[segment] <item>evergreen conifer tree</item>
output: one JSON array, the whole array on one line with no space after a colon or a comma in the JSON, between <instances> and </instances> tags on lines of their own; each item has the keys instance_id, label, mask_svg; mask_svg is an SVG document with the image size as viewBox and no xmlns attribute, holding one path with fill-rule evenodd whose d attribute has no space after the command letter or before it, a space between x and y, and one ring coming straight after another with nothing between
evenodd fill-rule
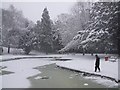
<instances>
[{"instance_id":1,"label":"evergreen conifer tree","mask_svg":"<svg viewBox=\"0 0 120 90\"><path fill-rule=\"evenodd\" d=\"M117 34L118 26L118 12L119 14L118 7L118 2L97 2L93 5L90 15L91 20L89 21L90 23L87 29L88 31L87 30L88 35L86 39L86 41L89 41L86 44L86 45L90 50L90 48L93 49L94 47L94 52L98 52L99 51L103 53L107 52L112 53L114 52L115 54L117 51L117 42L118 38Z\"/></svg>"},{"instance_id":2,"label":"evergreen conifer tree","mask_svg":"<svg viewBox=\"0 0 120 90\"><path fill-rule=\"evenodd\" d=\"M44 8L41 21L41 40L40 47L41 45L41 50L45 51L46 53L51 52L53 47L52 46L52 31L50 18L49 13L47 9L48 8Z\"/></svg>"}]
</instances>

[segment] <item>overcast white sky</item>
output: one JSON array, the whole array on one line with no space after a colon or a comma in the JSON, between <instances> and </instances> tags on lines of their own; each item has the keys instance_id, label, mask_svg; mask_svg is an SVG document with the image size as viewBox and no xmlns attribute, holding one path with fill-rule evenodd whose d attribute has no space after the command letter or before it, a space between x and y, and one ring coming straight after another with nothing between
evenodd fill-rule
<instances>
[{"instance_id":1,"label":"overcast white sky","mask_svg":"<svg viewBox=\"0 0 120 90\"><path fill-rule=\"evenodd\" d=\"M2 2L2 7L4 8L8 8L9 6L9 5L13 4L18 10L22 10L24 15L24 16L33 21L36 22L36 21L41 19L41 15L43 11L44 8L47 7L50 15L51 19L55 19L57 16L58 15L62 13L69 13L71 8L75 3L76 2Z\"/></svg>"},{"instance_id":2,"label":"overcast white sky","mask_svg":"<svg viewBox=\"0 0 120 90\"><path fill-rule=\"evenodd\" d=\"M62 13L70 13L71 8L75 3L75 2L79 1L83 2L88 1L99 1L97 0L1 0L2 2L2 7L4 8L8 8L10 4L13 4L18 10L22 10L24 15L24 16L33 21L36 22L36 21L41 19L41 15L43 11L44 8L47 7L51 18L52 20L56 18L57 16L58 15Z\"/></svg>"}]
</instances>

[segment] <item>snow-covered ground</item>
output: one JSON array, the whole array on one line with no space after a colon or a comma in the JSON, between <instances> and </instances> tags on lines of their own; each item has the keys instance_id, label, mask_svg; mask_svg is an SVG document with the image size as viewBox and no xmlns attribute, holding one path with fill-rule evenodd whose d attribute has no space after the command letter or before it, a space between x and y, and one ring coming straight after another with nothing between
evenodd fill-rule
<instances>
[{"instance_id":1,"label":"snow-covered ground","mask_svg":"<svg viewBox=\"0 0 120 90\"><path fill-rule=\"evenodd\" d=\"M10 48L10 53L13 54L23 54L25 52L21 49L13 48ZM3 54L8 54L8 48L7 47L3 47Z\"/></svg>"},{"instance_id":2,"label":"snow-covered ground","mask_svg":"<svg viewBox=\"0 0 120 90\"><path fill-rule=\"evenodd\" d=\"M100 64L101 72L94 72L95 62L95 57L93 56L87 55L83 56L83 55L78 54L76 55L69 55L65 57L73 60L62 62L58 62L57 65L61 67L64 67L70 69L81 71L93 74L97 74L99 75L106 76L116 79L117 82L119 78L120 81L118 70L118 63L119 59L118 58L116 62L106 61L105 61L104 57L107 55L102 54L98 55L101 57L100 61L101 59ZM96 78L97 79L93 81L96 81L98 83L109 86L110 87L117 86L118 84L112 81L107 80L103 79L98 78L100 77L95 78L97 77L87 77L88 79L92 79ZM113 55L108 55L111 56Z\"/></svg>"},{"instance_id":3,"label":"snow-covered ground","mask_svg":"<svg viewBox=\"0 0 120 90\"><path fill-rule=\"evenodd\" d=\"M85 72L97 74L111 77L116 79L117 81L118 79L118 59L117 62L113 62L107 61L104 60L105 55L104 54L99 55L101 58L100 69L101 67L101 72L94 72L95 57L90 55L86 55L84 56L80 54L50 54L48 55L42 54L40 55L8 55L4 55L0 56L0 58L4 61L6 59L21 57L56 57L64 59L71 59L73 60L65 61L58 61L52 60L49 58L43 59L45 58L39 59L22 59L14 61L4 62L0 62L1 65L2 63L2 66L6 66L8 67L3 70L15 72L14 74L4 75L1 77L0 75L0 81L2 78L2 87L6 87L7 88L12 87L16 88L20 87L24 88L29 87L30 83L29 82L26 78L30 76L31 76L41 73L34 69L33 69L34 67L41 66L48 64L56 63L59 66L69 68L74 70L85 71ZM98 78L96 81L96 82L106 84L106 83L110 85L112 84L116 85L116 83L109 80L110 81L105 82L105 80ZM16 84L17 85L13 85L15 84L10 82L15 82ZM91 79L91 77L87 77L87 79ZM92 79L94 78L93 76Z\"/></svg>"},{"instance_id":4,"label":"snow-covered ground","mask_svg":"<svg viewBox=\"0 0 120 90\"><path fill-rule=\"evenodd\" d=\"M109 61L105 61L105 59L103 58L101 58L100 66L101 70L101 72L94 72L95 62L95 57L93 56L88 55L84 56L80 55L75 55L69 56L68 54L68 58L71 58L72 60L64 62L60 62L56 64L63 67L65 67L73 69L87 72L92 73L98 74L111 77L116 79L117 81L118 79L118 61L114 62Z\"/></svg>"}]
</instances>

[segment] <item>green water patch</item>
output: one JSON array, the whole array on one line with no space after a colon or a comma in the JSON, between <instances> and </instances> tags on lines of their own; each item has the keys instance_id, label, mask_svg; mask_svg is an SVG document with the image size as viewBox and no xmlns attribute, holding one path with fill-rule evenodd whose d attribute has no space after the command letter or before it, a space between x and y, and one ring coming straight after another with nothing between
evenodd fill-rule
<instances>
[{"instance_id":1,"label":"green water patch","mask_svg":"<svg viewBox=\"0 0 120 90\"><path fill-rule=\"evenodd\" d=\"M47 65L34 68L35 69L39 70L41 73L39 74L28 78L31 84L30 88L106 88L105 86L101 85L91 81L91 80L84 79L81 75L80 73L75 72L63 69L61 69L54 64L50 64L52 65Z\"/></svg>"},{"instance_id":2,"label":"green water patch","mask_svg":"<svg viewBox=\"0 0 120 90\"><path fill-rule=\"evenodd\" d=\"M7 68L7 66L0 66L0 70L3 69Z\"/></svg>"},{"instance_id":3,"label":"green water patch","mask_svg":"<svg viewBox=\"0 0 120 90\"><path fill-rule=\"evenodd\" d=\"M0 73L0 75L6 75L14 73L15 72L7 71L2 70Z\"/></svg>"},{"instance_id":4,"label":"green water patch","mask_svg":"<svg viewBox=\"0 0 120 90\"><path fill-rule=\"evenodd\" d=\"M4 69L8 67L6 66L0 66L0 77L2 75L6 75L14 73L14 72L3 70Z\"/></svg>"}]
</instances>

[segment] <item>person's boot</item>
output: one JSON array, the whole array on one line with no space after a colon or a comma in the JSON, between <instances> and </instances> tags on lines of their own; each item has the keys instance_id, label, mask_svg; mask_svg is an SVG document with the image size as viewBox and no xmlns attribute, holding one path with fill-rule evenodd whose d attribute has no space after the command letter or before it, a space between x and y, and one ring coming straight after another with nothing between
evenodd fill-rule
<instances>
[{"instance_id":1,"label":"person's boot","mask_svg":"<svg viewBox=\"0 0 120 90\"><path fill-rule=\"evenodd\" d=\"M100 73L100 69L99 67L99 71Z\"/></svg>"}]
</instances>

